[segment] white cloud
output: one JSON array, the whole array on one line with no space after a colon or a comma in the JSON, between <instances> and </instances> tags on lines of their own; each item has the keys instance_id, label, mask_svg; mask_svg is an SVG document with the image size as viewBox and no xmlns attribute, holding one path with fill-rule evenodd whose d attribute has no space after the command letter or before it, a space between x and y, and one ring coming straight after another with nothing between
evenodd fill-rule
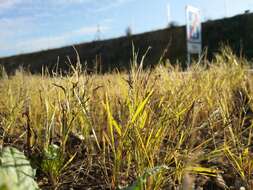
<instances>
[{"instance_id":1,"label":"white cloud","mask_svg":"<svg viewBox=\"0 0 253 190\"><path fill-rule=\"evenodd\" d=\"M55 0L55 2L60 3L85 3L95 1L93 0Z\"/></svg>"},{"instance_id":2,"label":"white cloud","mask_svg":"<svg viewBox=\"0 0 253 190\"><path fill-rule=\"evenodd\" d=\"M77 30L71 32L67 34L69 37L73 35L80 35L91 34L95 34L97 32L98 28L96 25L96 27L92 26L94 27L83 27ZM108 27L102 26L103 27L99 27L99 30L102 32L108 30Z\"/></svg>"},{"instance_id":3,"label":"white cloud","mask_svg":"<svg viewBox=\"0 0 253 190\"><path fill-rule=\"evenodd\" d=\"M108 3L101 3L99 7L95 9L94 8L94 12L98 12L107 11L114 8L121 6L126 3L128 3L132 1L135 1L133 0L113 0L109 1L103 1Z\"/></svg>"},{"instance_id":4,"label":"white cloud","mask_svg":"<svg viewBox=\"0 0 253 190\"><path fill-rule=\"evenodd\" d=\"M12 39L15 37L16 38L21 36L28 35L30 34L34 26L35 22L34 18L30 17L27 17L23 16L25 17L11 18L4 18L0 19L0 42ZM29 27L29 31L28 29Z\"/></svg>"},{"instance_id":5,"label":"white cloud","mask_svg":"<svg viewBox=\"0 0 253 190\"><path fill-rule=\"evenodd\" d=\"M12 50L14 49L17 53L23 53L33 51L35 51L47 49L54 47L57 47L65 45L67 43L67 39L62 36L55 36L51 37L42 37L21 41L14 45L14 47L9 47L11 51Z\"/></svg>"},{"instance_id":6,"label":"white cloud","mask_svg":"<svg viewBox=\"0 0 253 190\"><path fill-rule=\"evenodd\" d=\"M134 0L54 0L52 3L52 5L62 5L67 6L75 4L78 4L87 5L87 7L93 7L92 10L94 12L99 12L104 11L120 6L125 3L127 3ZM93 6L90 6L91 5Z\"/></svg>"},{"instance_id":7,"label":"white cloud","mask_svg":"<svg viewBox=\"0 0 253 190\"><path fill-rule=\"evenodd\" d=\"M78 29L61 34L57 36L42 37L25 40L20 41L15 44L9 45L0 44L0 51L14 51L18 54L21 53L30 52L48 49L51 48L59 47L67 45L72 45L71 39L82 36L95 34L97 31L97 27L92 26L90 27L82 27ZM108 27L102 26L104 27L100 27L100 31L103 31L108 30Z\"/></svg>"},{"instance_id":8,"label":"white cloud","mask_svg":"<svg viewBox=\"0 0 253 190\"><path fill-rule=\"evenodd\" d=\"M0 10L4 10L10 8L11 8L21 2L21 0L0 0Z\"/></svg>"},{"instance_id":9,"label":"white cloud","mask_svg":"<svg viewBox=\"0 0 253 190\"><path fill-rule=\"evenodd\" d=\"M15 18L9 18L5 17L1 19L0 20L0 28L1 30L6 28L9 29L17 29L18 27L22 27L27 26L27 23L32 23L34 21L33 17L25 16L20 17L22 16Z\"/></svg>"},{"instance_id":10,"label":"white cloud","mask_svg":"<svg viewBox=\"0 0 253 190\"><path fill-rule=\"evenodd\" d=\"M96 25L89 27L81 27L75 30L63 32L50 36L46 36L45 32L57 32L53 27L57 27L51 22L55 22L58 20L62 21L63 18L69 15L74 18L77 16L86 18L94 12L106 10L119 6L126 2L133 1L131 0L0 0L0 13L4 13L2 18L0 18L0 55L21 53L69 45L81 38L85 41L85 40L94 38L97 31L97 27ZM101 24L100 31L103 32L109 29L104 25L109 25L112 20L107 18L107 20L93 21ZM66 28L71 25L63 23L64 27L62 28ZM13 15L10 18L9 15ZM94 34L94 37L91 35Z\"/></svg>"}]
</instances>

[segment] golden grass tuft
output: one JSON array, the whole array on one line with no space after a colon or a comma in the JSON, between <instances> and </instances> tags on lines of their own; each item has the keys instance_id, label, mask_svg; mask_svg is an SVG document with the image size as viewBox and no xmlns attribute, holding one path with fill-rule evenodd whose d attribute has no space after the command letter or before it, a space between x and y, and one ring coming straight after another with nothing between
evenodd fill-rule
<instances>
[{"instance_id":1,"label":"golden grass tuft","mask_svg":"<svg viewBox=\"0 0 253 190\"><path fill-rule=\"evenodd\" d=\"M15 75L1 78L0 91L0 134L2 146L15 146L22 150L26 148L29 156L37 170L37 178L41 189L78 189L86 187L93 189L115 189L133 184L141 184L140 189L175 189L188 186L199 187L206 189L252 187L253 157L252 140L252 75L247 72L249 67L247 61L232 54L227 48L222 53L218 54L211 64L205 60L192 65L187 71L181 71L180 67L168 65L159 65L153 70L142 70L144 58L139 64L133 59L132 68L129 73L115 73L100 75L88 75L78 63L66 77L56 72L53 77L45 73L41 75L32 75L22 70L17 71ZM50 157L47 152L52 151L52 146L58 146L57 155ZM45 168L42 163L52 164ZM167 166L160 169L156 168L160 166Z\"/></svg>"}]
</instances>

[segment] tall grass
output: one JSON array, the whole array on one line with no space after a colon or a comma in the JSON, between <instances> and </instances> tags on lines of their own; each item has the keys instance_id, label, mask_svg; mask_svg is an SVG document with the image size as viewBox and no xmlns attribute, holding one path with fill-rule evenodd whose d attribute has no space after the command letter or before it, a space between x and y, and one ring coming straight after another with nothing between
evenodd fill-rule
<instances>
[{"instance_id":1,"label":"tall grass","mask_svg":"<svg viewBox=\"0 0 253 190\"><path fill-rule=\"evenodd\" d=\"M139 189L195 189L200 186L208 189L245 187L249 189L253 188L252 174L253 170L252 151L252 123L253 113L251 109L252 99L252 76L247 72L249 65L247 61L233 55L229 49L225 49L211 62L204 60L191 66L187 71L183 71L177 66L173 66L168 63L162 64L153 69L143 70L144 58L138 64L136 55L133 56L131 70L127 73L115 73L100 75L89 75L82 68L78 59L76 66L71 66L72 71L66 76L56 72L52 77L46 71L41 75L32 75L22 70L17 71L15 75L1 78L0 91L0 126L3 130L2 139L3 146L11 145L21 148L25 147L27 153L37 169L37 177L41 188L53 188L57 189L89 187L93 189L114 189L123 188L139 182Z\"/></svg>"}]
</instances>

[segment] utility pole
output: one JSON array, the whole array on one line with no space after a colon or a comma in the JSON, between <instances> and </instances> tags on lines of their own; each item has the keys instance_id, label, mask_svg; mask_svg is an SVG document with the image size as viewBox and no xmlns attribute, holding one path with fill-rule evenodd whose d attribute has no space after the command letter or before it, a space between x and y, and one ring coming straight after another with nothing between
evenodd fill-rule
<instances>
[{"instance_id":1,"label":"utility pole","mask_svg":"<svg viewBox=\"0 0 253 190\"><path fill-rule=\"evenodd\" d=\"M100 25L98 23L97 27L96 40L98 40L98 42L101 38L100 34L101 35Z\"/></svg>"},{"instance_id":2,"label":"utility pole","mask_svg":"<svg viewBox=\"0 0 253 190\"><path fill-rule=\"evenodd\" d=\"M134 30L134 25L135 25L133 17L131 17L131 23L130 26L132 35Z\"/></svg>"},{"instance_id":3,"label":"utility pole","mask_svg":"<svg viewBox=\"0 0 253 190\"><path fill-rule=\"evenodd\" d=\"M168 1L167 8L167 14L168 24L170 24L171 20L171 9L170 4Z\"/></svg>"}]
</instances>

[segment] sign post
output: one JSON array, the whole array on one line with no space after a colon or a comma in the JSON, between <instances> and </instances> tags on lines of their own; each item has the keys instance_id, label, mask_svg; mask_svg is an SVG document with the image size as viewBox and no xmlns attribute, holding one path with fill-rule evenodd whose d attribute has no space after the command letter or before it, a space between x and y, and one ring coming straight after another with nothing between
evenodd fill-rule
<instances>
[{"instance_id":1,"label":"sign post","mask_svg":"<svg viewBox=\"0 0 253 190\"><path fill-rule=\"evenodd\" d=\"M201 27L201 23L200 10L197 8L190 6L186 6L186 23L187 49L187 55L188 67L191 61L191 54L198 54L199 56L200 57L202 49L202 42Z\"/></svg>"}]
</instances>

